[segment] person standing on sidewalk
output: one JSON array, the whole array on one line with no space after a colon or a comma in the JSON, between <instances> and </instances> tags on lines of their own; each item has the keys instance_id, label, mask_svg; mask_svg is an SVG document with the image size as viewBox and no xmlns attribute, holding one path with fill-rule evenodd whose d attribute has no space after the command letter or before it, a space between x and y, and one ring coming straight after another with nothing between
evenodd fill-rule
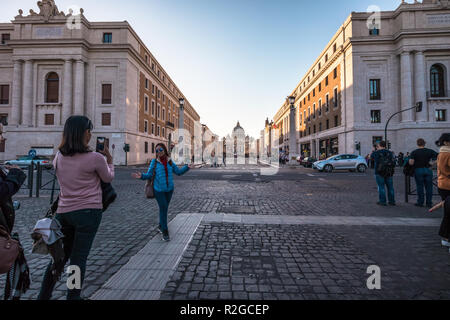
<instances>
[{"instance_id":1,"label":"person standing on sidewalk","mask_svg":"<svg viewBox=\"0 0 450 320\"><path fill-rule=\"evenodd\" d=\"M439 193L443 201L447 201L450 197L450 133L444 133L436 143L440 148L440 152L438 156L438 160L437 164L438 168L438 187ZM442 244L445 246L450 247L450 241L449 243L450 233L450 213L447 205L447 210L444 211L444 216L441 225L440 229L439 234L442 238Z\"/></svg>"},{"instance_id":2,"label":"person standing on sidewalk","mask_svg":"<svg viewBox=\"0 0 450 320\"><path fill-rule=\"evenodd\" d=\"M426 193L426 205L428 208L432 208L433 186L433 172L431 169L431 161L437 160L438 154L434 151L425 147L426 143L424 139L417 139L417 144L418 148L412 152L409 160L409 164L414 168L415 179L417 187L418 196L418 200L415 205L419 207L423 207L425 201L424 186Z\"/></svg>"},{"instance_id":3,"label":"person standing on sidewalk","mask_svg":"<svg viewBox=\"0 0 450 320\"><path fill-rule=\"evenodd\" d=\"M81 286L83 283L87 260L90 250L102 218L102 211L103 207L102 198L101 182L110 183L114 177L114 170L113 159L106 145L101 154L90 149L89 145L92 135L93 124L86 116L72 116L67 119L64 128L62 142L53 162L60 187L60 194L55 218L60 222L64 236L63 240L66 263L70 258L70 265L79 267L81 274ZM38 300L50 300L56 281L52 274L52 262L47 266ZM67 300L81 300L81 289L68 289Z\"/></svg>"},{"instance_id":4,"label":"person standing on sidewalk","mask_svg":"<svg viewBox=\"0 0 450 320\"><path fill-rule=\"evenodd\" d=\"M159 226L159 230L163 235L163 241L170 241L167 218L169 205L174 191L173 173L179 176L183 175L190 169L196 168L194 164L186 165L183 168L179 169L177 165L169 158L166 146L162 143L158 143L155 148L156 154L156 159L153 159L147 173L143 173L137 172L132 174L132 177L136 179L147 180L151 180L153 176L153 172L155 172L154 185L154 192L159 208L160 213L159 218L160 223Z\"/></svg>"},{"instance_id":5,"label":"person standing on sidewalk","mask_svg":"<svg viewBox=\"0 0 450 320\"><path fill-rule=\"evenodd\" d=\"M395 170L395 161L394 156L392 152L386 149L386 141L380 141L377 145L377 151L372 152L371 158L374 162L376 181L378 186L379 196L379 202L376 204L383 206L387 206L386 197L386 186L387 186L389 205L394 206L396 205L395 198L395 193L393 183L393 177Z\"/></svg>"}]
</instances>

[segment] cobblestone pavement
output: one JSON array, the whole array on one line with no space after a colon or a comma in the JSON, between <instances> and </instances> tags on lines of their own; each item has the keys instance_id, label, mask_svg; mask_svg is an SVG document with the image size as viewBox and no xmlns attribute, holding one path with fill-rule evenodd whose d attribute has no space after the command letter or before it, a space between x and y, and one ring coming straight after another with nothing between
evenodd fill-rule
<instances>
[{"instance_id":1,"label":"cobblestone pavement","mask_svg":"<svg viewBox=\"0 0 450 320\"><path fill-rule=\"evenodd\" d=\"M203 223L199 227L176 272L164 291L163 298L194 298L201 299L211 297L213 292L223 292L221 298L257 297L256 293L263 294L262 298L295 298L322 298L337 293L329 292L328 287L340 287L347 294L339 297L383 298L392 296L386 293L360 292L368 263L380 264L383 272L399 270L402 255L395 251L410 247L411 260L417 259L416 267L421 270L416 279L435 282L425 274L440 274L442 279L448 278L449 254L439 247L437 232L435 227L418 227L405 229L401 227L347 226L257 226L221 223ZM226 168L206 168L192 171L175 179L176 188L169 212L169 220L181 213L226 213L247 215L314 216L347 216L425 218L440 218L442 213L430 215L424 210L403 202L404 183L401 175L395 177L396 194L398 201L398 207L380 208L375 204L377 200L376 187L372 174L343 173L323 174L307 169L282 168L276 175L270 176L261 175L259 166L230 166ZM131 179L129 173L146 168L117 168L114 186L120 196L105 214L89 257L83 296L89 297L95 292L153 238L157 235L158 209L155 201L145 199L143 193L143 182ZM33 287L24 295L24 299L36 299L48 258L30 254L31 242L29 235L36 221L44 215L49 203L49 191L43 191L40 199L26 197L27 191L23 190L17 198L21 201L22 207L17 213L15 230L21 237L32 273ZM334 277L343 276L348 278L333 279L338 285L324 285L327 292L314 292L315 282L310 285L296 282L306 279L307 272L302 272L303 263L312 264L326 260L330 268L337 268ZM301 276L295 277L296 292L275 292L271 289L267 291L246 290L246 281L259 286L262 279L268 283L260 285L281 285L269 282L280 278L283 285L287 268L299 268ZM205 283L193 282L197 271L202 275L214 271L214 265L224 273L229 269L228 282L244 280L244 291L239 287L223 290L224 281L211 283L212 277L203 276ZM252 244L264 238L260 252L253 250L259 257L248 260L245 255L251 248L250 244L241 247L242 256L220 251L232 246L248 239ZM410 297L448 297L448 282L441 281L441 287L428 291L418 281L417 293L407 290ZM291 265L282 266L283 246L288 246L293 253L301 256L285 257L299 261L287 260ZM65 278L56 287L54 299L63 299L65 294ZM391 246L391 261L384 270L383 249ZM268 267L266 280L258 276L259 263ZM400 286L404 283L412 271L403 277L394 276ZM319 279L328 272L315 270L313 274ZM253 278L244 276L249 268L253 268ZM4 276L0 276L0 287L4 287ZM185 294L187 283L192 276L189 288ZM200 289L200 284L214 286ZM225 261L223 269L219 268L221 260ZM212 241L220 234L221 241ZM350 267L353 256L356 265ZM211 262L204 257L215 257ZM345 285L342 280L352 280ZM230 244L223 241L229 238Z\"/></svg>"}]
</instances>

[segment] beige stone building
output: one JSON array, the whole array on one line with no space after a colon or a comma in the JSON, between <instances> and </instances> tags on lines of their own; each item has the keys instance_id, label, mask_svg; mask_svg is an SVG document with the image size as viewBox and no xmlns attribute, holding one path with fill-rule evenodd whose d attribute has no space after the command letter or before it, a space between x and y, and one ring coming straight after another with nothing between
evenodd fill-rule
<instances>
[{"instance_id":1,"label":"beige stone building","mask_svg":"<svg viewBox=\"0 0 450 320\"><path fill-rule=\"evenodd\" d=\"M0 23L0 33L2 40L0 47L0 121L7 121L5 128L6 143L0 146L0 160L5 160L28 154L29 149L35 149L40 154L53 156L59 144L65 120L71 115L87 115L94 124L93 138L91 143L94 148L96 137L101 136L108 138L110 150L114 146L113 154L115 164L125 164L124 143L129 144L128 164L145 163L154 156L155 143L169 141L174 130L178 129L180 116L179 98L185 98L183 123L185 128L194 136L195 123L199 123L200 117L184 95L127 22L90 22L83 16L83 10L75 15L59 11L53 0L38 2L39 12L31 10L27 16L22 11L9 23Z\"/></svg>"},{"instance_id":2,"label":"beige stone building","mask_svg":"<svg viewBox=\"0 0 450 320\"><path fill-rule=\"evenodd\" d=\"M357 154L356 143L361 142L361 155L370 153L375 142L384 138L384 128L389 117L399 111L405 111L392 119L389 126L388 137L394 151L405 153L414 149L417 138L424 138L432 148L442 132L450 132L450 68L450 1L425 0L412 3L402 2L395 11L371 12L353 12L338 30L291 94L295 97L296 154L312 155L316 157L344 153ZM288 103L284 103L273 118L279 139L281 151L288 149L290 134L290 109ZM423 112L415 112L414 105L418 102L423 102Z\"/></svg>"}]
</instances>

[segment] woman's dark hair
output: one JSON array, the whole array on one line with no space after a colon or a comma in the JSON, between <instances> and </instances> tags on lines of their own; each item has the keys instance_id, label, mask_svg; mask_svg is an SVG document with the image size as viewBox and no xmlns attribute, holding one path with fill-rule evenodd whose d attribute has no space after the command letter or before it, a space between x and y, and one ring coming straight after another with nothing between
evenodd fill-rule
<instances>
[{"instance_id":1,"label":"woman's dark hair","mask_svg":"<svg viewBox=\"0 0 450 320\"><path fill-rule=\"evenodd\" d=\"M158 143L155 147L155 152L159 145L160 146L164 149L164 150L167 157L169 157L169 155L167 147L166 148L165 144L161 143Z\"/></svg>"},{"instance_id":2,"label":"woman's dark hair","mask_svg":"<svg viewBox=\"0 0 450 320\"><path fill-rule=\"evenodd\" d=\"M445 142L450 142L450 133L444 133L444 135L443 133L437 142L436 140L436 145L439 147L445 146L444 145Z\"/></svg>"},{"instance_id":3,"label":"woman's dark hair","mask_svg":"<svg viewBox=\"0 0 450 320\"><path fill-rule=\"evenodd\" d=\"M59 147L59 150L63 156L72 156L78 153L87 153L92 151L89 147L85 145L85 134L86 130L92 130L93 126L92 122L85 116L70 116L65 123L62 141Z\"/></svg>"}]
</instances>

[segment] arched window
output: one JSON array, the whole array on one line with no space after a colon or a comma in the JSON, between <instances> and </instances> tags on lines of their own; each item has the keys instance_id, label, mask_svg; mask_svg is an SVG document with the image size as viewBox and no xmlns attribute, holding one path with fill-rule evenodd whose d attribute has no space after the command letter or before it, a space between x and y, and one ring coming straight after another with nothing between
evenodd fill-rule
<instances>
[{"instance_id":1,"label":"arched window","mask_svg":"<svg viewBox=\"0 0 450 320\"><path fill-rule=\"evenodd\" d=\"M436 64L432 66L430 74L431 78L431 97L444 97L445 95L445 89L444 72L444 68L440 65Z\"/></svg>"},{"instance_id":2,"label":"arched window","mask_svg":"<svg viewBox=\"0 0 450 320\"><path fill-rule=\"evenodd\" d=\"M57 73L52 72L47 75L46 80L46 91L45 102L48 103L58 103L59 101L59 77Z\"/></svg>"}]
</instances>

